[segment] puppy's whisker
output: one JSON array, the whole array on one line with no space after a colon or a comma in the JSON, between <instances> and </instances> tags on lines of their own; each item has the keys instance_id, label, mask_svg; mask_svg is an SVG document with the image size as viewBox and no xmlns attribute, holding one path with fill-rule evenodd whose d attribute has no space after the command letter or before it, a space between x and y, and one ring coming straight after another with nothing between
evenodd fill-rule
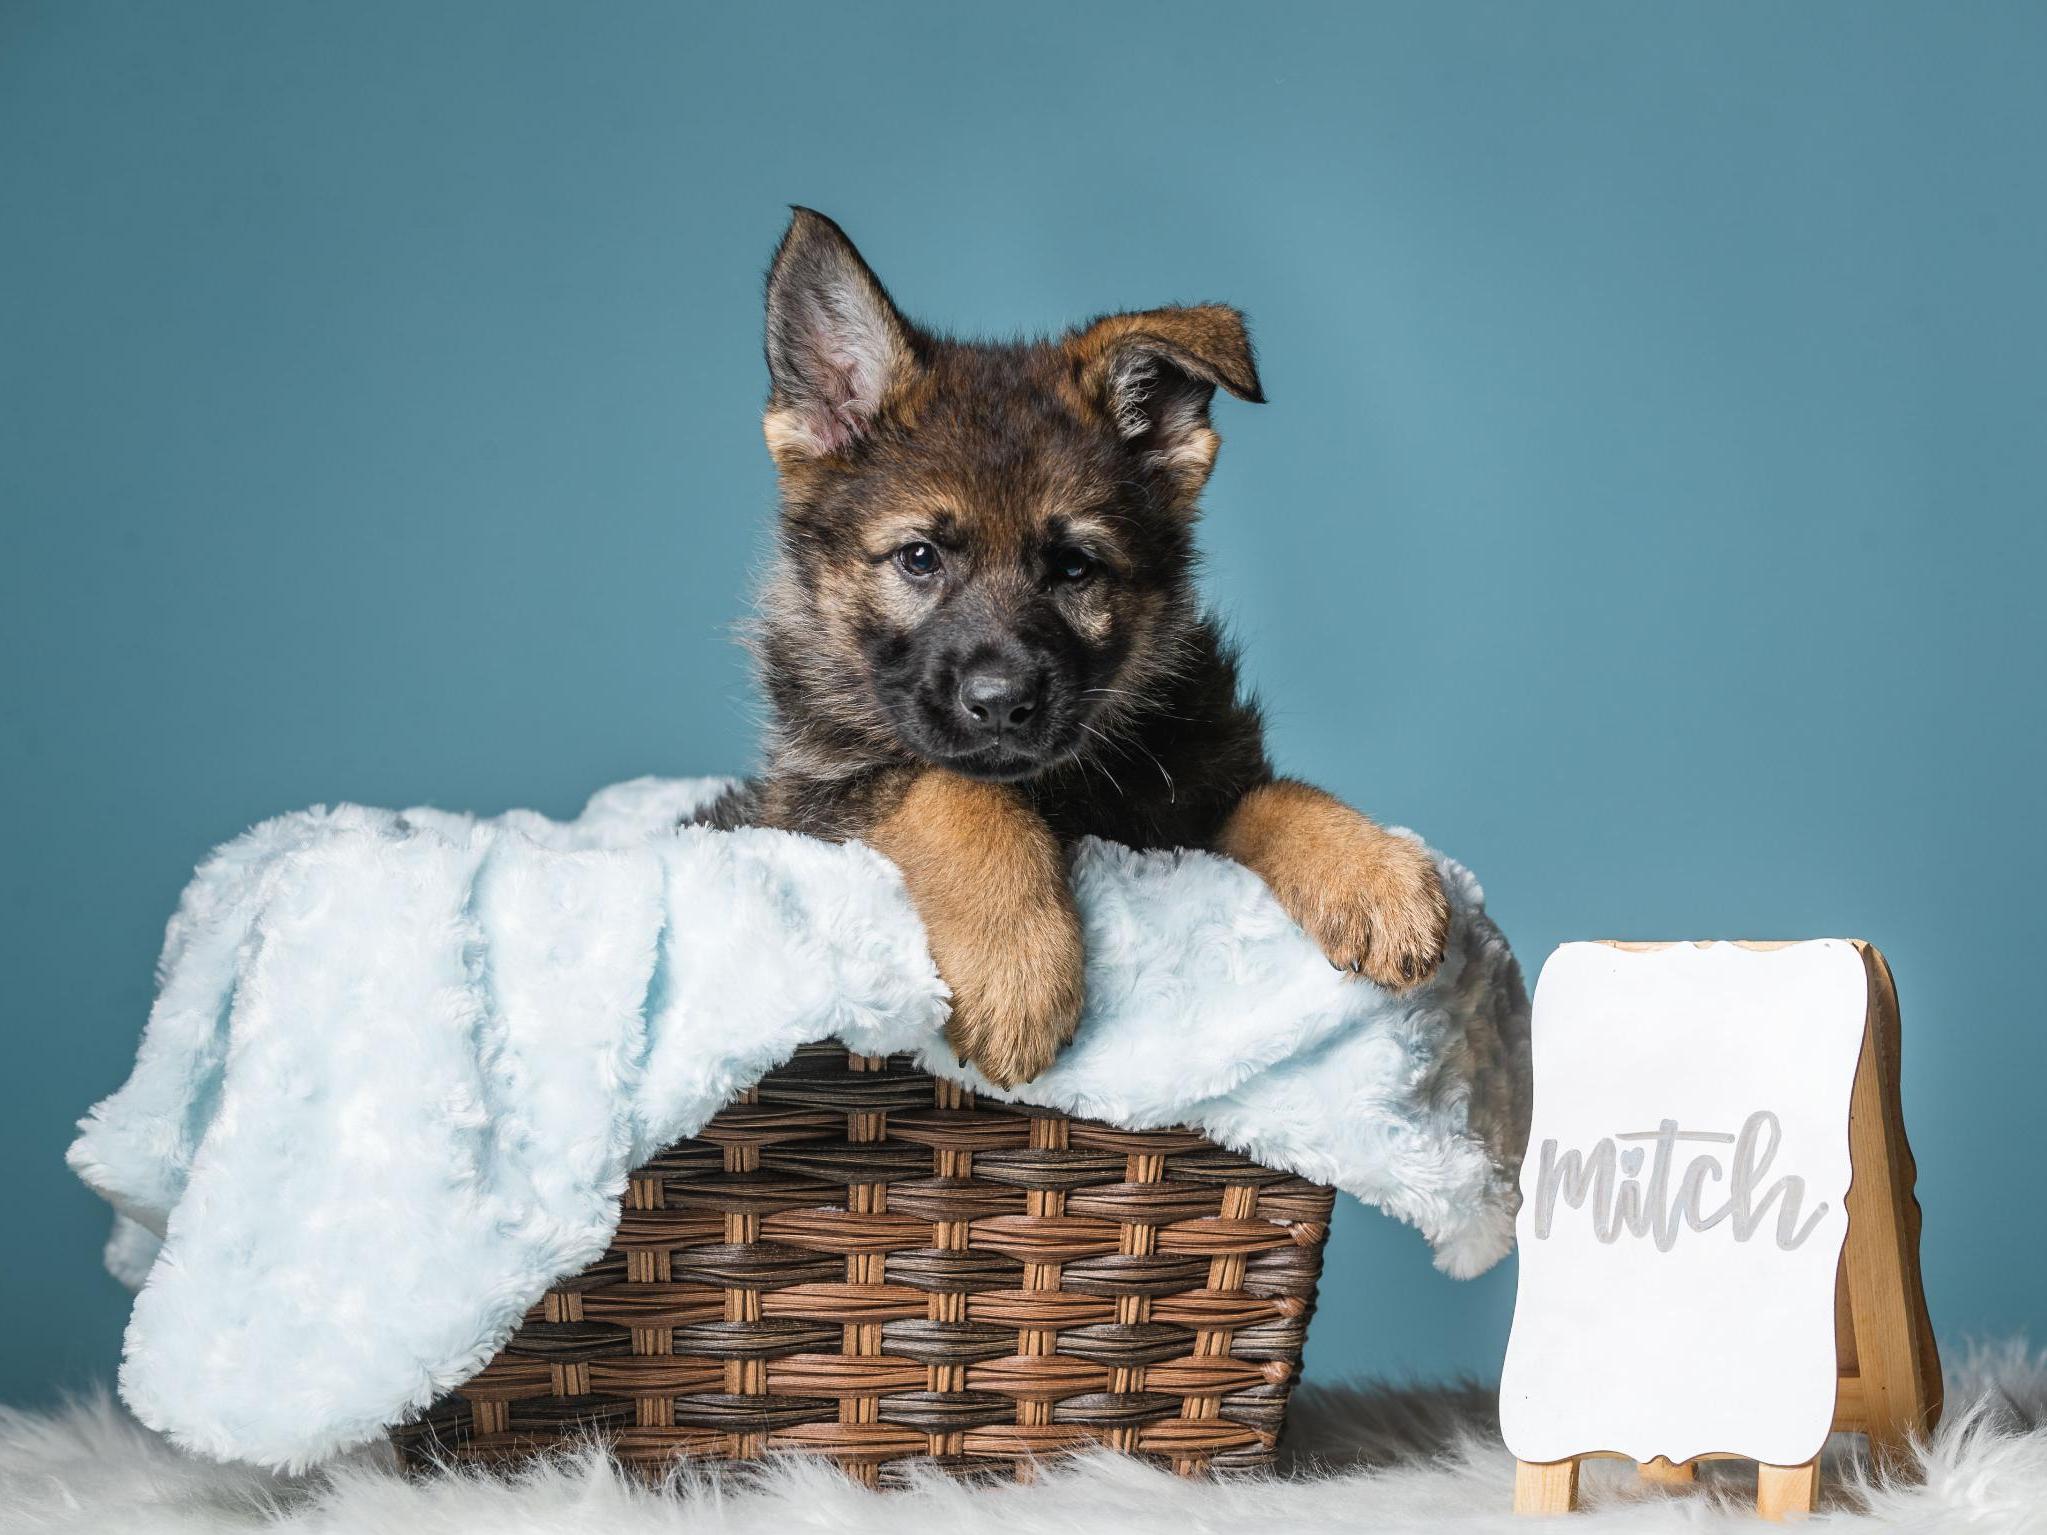
<instances>
[{"instance_id":1,"label":"puppy's whisker","mask_svg":"<svg viewBox=\"0 0 2047 1535\"><path fill-rule=\"evenodd\" d=\"M1152 761L1153 765L1158 769L1167 787L1169 802L1176 802L1177 798L1176 786L1170 773L1162 762L1147 748L1133 739L1130 744Z\"/></svg>"},{"instance_id":2,"label":"puppy's whisker","mask_svg":"<svg viewBox=\"0 0 2047 1535\"><path fill-rule=\"evenodd\" d=\"M1108 696L1135 701L1126 707L1128 714L1191 723L1195 722L1191 716L1174 713L1157 706L1146 694L1124 689L1104 688L1083 689L1083 696ZM1106 708L1100 717L1110 717Z\"/></svg>"},{"instance_id":3,"label":"puppy's whisker","mask_svg":"<svg viewBox=\"0 0 2047 1535\"><path fill-rule=\"evenodd\" d=\"M1107 777L1119 796L1124 798L1124 793L1119 782L1105 763L1098 760L1096 764L1101 767L1103 774ZM1086 722L1082 722L1082 729L1095 736L1107 745L1115 745L1111 739Z\"/></svg>"},{"instance_id":4,"label":"puppy's whisker","mask_svg":"<svg viewBox=\"0 0 2047 1535\"><path fill-rule=\"evenodd\" d=\"M1084 751L1073 751L1068 757L1081 771L1089 786L1090 793L1093 793L1093 780L1087 755Z\"/></svg>"}]
</instances>

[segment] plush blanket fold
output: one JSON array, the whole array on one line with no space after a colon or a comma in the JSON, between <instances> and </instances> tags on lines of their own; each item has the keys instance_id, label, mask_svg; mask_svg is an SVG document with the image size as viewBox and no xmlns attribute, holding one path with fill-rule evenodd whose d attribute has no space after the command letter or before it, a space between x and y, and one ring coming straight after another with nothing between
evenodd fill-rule
<instances>
[{"instance_id":1,"label":"plush blanket fold","mask_svg":"<svg viewBox=\"0 0 2047 1535\"><path fill-rule=\"evenodd\" d=\"M802 1043L834 1036L864 1054L913 1053L924 1068L993 1091L944 1046L945 993L895 869L869 850L765 831L721 832L683 824L722 782L641 780L601 792L575 822L343 807L279 817L218 850L196 874L168 928L155 1002L130 1080L83 1120L70 1163L118 1212L107 1264L139 1290L127 1338L121 1389L140 1419L203 1453L296 1469L371 1438L477 1371L551 1282L585 1267L607 1247L627 1171L707 1118ZM1088 1012L1076 1040L1043 1077L1008 1096L1134 1127L1187 1123L1258 1160L1336 1185L1420 1228L1446 1272L1471 1275L1497 1261L1511 1241L1514 1163L1526 1130L1527 1005L1517 968L1469 873L1442 859L1454 913L1449 959L1435 979L1398 997L1335 973L1250 873L1220 858L1086 843L1073 871L1086 937Z\"/></svg>"}]
</instances>

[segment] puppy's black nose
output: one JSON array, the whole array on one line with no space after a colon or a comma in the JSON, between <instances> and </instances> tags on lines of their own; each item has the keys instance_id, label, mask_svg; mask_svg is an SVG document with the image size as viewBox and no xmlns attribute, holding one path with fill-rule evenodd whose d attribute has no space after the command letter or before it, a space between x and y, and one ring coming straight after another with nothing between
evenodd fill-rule
<instances>
[{"instance_id":1,"label":"puppy's black nose","mask_svg":"<svg viewBox=\"0 0 2047 1535\"><path fill-rule=\"evenodd\" d=\"M960 679L958 697L963 722L969 729L990 734L1025 724L1037 710L1040 700L1039 684L1035 673L994 661L967 669Z\"/></svg>"}]
</instances>

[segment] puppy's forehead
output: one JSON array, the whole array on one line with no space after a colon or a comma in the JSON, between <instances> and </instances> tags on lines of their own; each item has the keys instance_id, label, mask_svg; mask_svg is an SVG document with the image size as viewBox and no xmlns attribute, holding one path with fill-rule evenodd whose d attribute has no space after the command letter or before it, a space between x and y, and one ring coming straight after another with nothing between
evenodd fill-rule
<instances>
[{"instance_id":1,"label":"puppy's forehead","mask_svg":"<svg viewBox=\"0 0 2047 1535\"><path fill-rule=\"evenodd\" d=\"M898 504L923 510L945 507L969 532L988 537L1040 535L1053 525L1103 518L1113 504L1121 478L1112 438L1074 407L1037 348L963 347L934 369L929 391L922 400L898 483Z\"/></svg>"}]
</instances>

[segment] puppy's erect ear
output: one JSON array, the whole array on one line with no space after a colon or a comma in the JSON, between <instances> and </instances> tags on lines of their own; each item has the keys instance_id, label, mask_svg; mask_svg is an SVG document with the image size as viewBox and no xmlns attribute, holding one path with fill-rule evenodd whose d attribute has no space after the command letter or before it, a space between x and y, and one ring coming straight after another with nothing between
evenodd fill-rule
<instances>
[{"instance_id":1,"label":"puppy's erect ear","mask_svg":"<svg viewBox=\"0 0 2047 1535\"><path fill-rule=\"evenodd\" d=\"M772 388L763 428L776 459L820 457L845 452L869 430L878 414L915 365L914 332L848 238L832 219L798 206L773 261L767 284L765 347Z\"/></svg>"},{"instance_id":2,"label":"puppy's erect ear","mask_svg":"<svg viewBox=\"0 0 2047 1535\"><path fill-rule=\"evenodd\" d=\"M1252 347L1242 314L1227 306L1202 304L1103 317L1066 340L1084 390L1104 412L1118 435L1143 447L1150 461L1165 475L1177 509L1190 505L1209 475L1219 442L1209 420L1209 406L1217 385L1250 402L1264 402Z\"/></svg>"}]
</instances>

